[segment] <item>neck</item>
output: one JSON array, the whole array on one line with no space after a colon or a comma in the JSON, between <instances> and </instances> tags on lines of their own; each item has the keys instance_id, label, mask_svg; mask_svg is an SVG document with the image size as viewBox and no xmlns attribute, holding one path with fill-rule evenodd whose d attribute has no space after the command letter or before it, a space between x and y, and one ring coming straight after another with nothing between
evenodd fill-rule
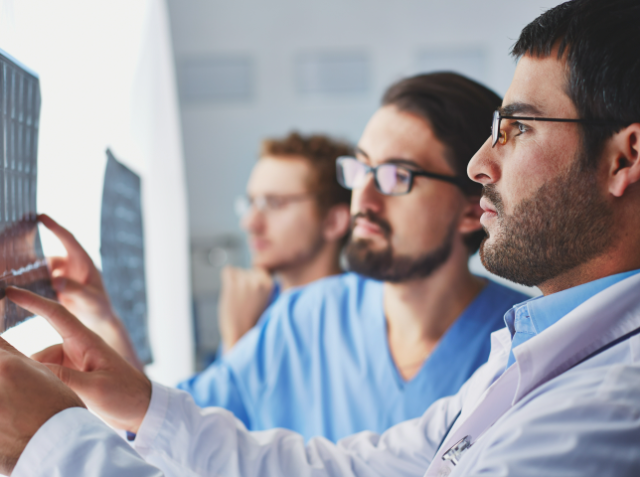
<instances>
[{"instance_id":1,"label":"neck","mask_svg":"<svg viewBox=\"0 0 640 477\"><path fill-rule=\"evenodd\" d=\"M387 322L389 343L392 356L402 376L406 379L413 377L447 330L480 292L487 282L471 274L468 268L468 255L465 247L461 241L456 241L452 255L446 263L428 277L400 283L384 283L384 309Z\"/></svg>"},{"instance_id":2,"label":"neck","mask_svg":"<svg viewBox=\"0 0 640 477\"><path fill-rule=\"evenodd\" d=\"M278 278L282 291L295 287L303 286L316 280L341 273L339 258L340 248L337 243L326 243L314 256L300 264L282 269L275 272Z\"/></svg>"},{"instance_id":3,"label":"neck","mask_svg":"<svg viewBox=\"0 0 640 477\"><path fill-rule=\"evenodd\" d=\"M640 256L635 245L638 241L627 241L633 243L634 247L626 247L624 243L611 247L604 253L538 286L545 296L555 293L603 278L609 276L634 270L640 269Z\"/></svg>"}]
</instances>

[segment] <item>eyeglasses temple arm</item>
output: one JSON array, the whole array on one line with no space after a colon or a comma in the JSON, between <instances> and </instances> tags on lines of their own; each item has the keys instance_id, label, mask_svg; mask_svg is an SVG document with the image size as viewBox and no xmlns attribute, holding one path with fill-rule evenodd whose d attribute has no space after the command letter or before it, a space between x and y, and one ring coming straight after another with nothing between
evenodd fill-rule
<instances>
[{"instance_id":1,"label":"eyeglasses temple arm","mask_svg":"<svg viewBox=\"0 0 640 477\"><path fill-rule=\"evenodd\" d=\"M554 122L562 122L583 123L606 124L617 124L621 122L617 121L609 120L587 119L573 119L557 118L535 117L513 116L500 116L500 119L517 119L537 121Z\"/></svg>"},{"instance_id":2,"label":"eyeglasses temple arm","mask_svg":"<svg viewBox=\"0 0 640 477\"><path fill-rule=\"evenodd\" d=\"M411 171L413 175L422 176L444 181L451 183L458 186L462 188L464 185L464 179L459 177L451 176L447 176L428 172L424 171Z\"/></svg>"}]
</instances>

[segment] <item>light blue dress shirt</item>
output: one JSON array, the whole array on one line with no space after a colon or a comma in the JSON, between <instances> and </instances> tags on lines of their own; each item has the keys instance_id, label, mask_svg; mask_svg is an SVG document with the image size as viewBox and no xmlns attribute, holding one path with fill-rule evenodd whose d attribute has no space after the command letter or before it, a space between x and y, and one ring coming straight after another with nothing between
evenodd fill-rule
<instances>
[{"instance_id":1,"label":"light blue dress shirt","mask_svg":"<svg viewBox=\"0 0 640 477\"><path fill-rule=\"evenodd\" d=\"M189 392L200 407L217 406L230 410L251 430L264 430L279 427L297 431L307 440L314 436L323 436L333 441L359 431L370 430L379 433L402 421L420 416L436 400L456 393L460 387L489 356L491 332L504 327L503 314L515 303L524 301L527 296L491 281L453 324L415 377L407 382L399 374L389 352L383 304L382 283L350 273L320 280L305 287L286 292L266 311L259 324L242 338L232 350L201 373L177 386Z\"/></svg>"},{"instance_id":2,"label":"light blue dress shirt","mask_svg":"<svg viewBox=\"0 0 640 477\"><path fill-rule=\"evenodd\" d=\"M640 269L613 275L580 285L551 295L535 297L525 302L516 305L506 313L504 319L512 337L512 343L507 368L511 366L515 361L513 349L532 338L552 325L588 299L612 285L640 272Z\"/></svg>"}]
</instances>

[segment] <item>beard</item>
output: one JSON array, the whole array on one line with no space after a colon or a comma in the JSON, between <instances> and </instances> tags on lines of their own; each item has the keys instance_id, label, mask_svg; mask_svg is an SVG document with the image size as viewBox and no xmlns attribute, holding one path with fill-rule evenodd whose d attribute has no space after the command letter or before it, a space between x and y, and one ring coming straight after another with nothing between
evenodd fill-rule
<instances>
[{"instance_id":1,"label":"beard","mask_svg":"<svg viewBox=\"0 0 640 477\"><path fill-rule=\"evenodd\" d=\"M452 223L442 244L432 251L419 256L396 255L392 247L390 238L392 234L390 224L370 211L359 213L352 217L352 231L356 219L362 217L378 225L381 229L388 243L387 247L380 251L372 250L371 241L363 239L354 240L351 236L344 250L344 257L347 263L347 268L351 271L373 279L394 283L398 283L411 280L425 278L429 276L447 261L452 251L455 224Z\"/></svg>"},{"instance_id":2,"label":"beard","mask_svg":"<svg viewBox=\"0 0 640 477\"><path fill-rule=\"evenodd\" d=\"M487 242L493 237L485 227L487 235L480 248L481 260L486 269L499 276L526 286L538 286L569 271L606 251L611 243L613 224L611 207L598 192L596 171L583 166L584 161L577 158L568 172L546 183L537 190L533 197L523 200L515 207L512 215L506 215L501 197L492 183L483 187L483 195L491 201L497 212L498 231L494 231L493 243Z\"/></svg>"}]
</instances>

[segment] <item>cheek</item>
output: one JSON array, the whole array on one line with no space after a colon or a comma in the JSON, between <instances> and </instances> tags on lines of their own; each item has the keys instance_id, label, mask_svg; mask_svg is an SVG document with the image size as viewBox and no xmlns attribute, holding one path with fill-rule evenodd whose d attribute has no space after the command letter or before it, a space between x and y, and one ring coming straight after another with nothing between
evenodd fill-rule
<instances>
[{"instance_id":1,"label":"cheek","mask_svg":"<svg viewBox=\"0 0 640 477\"><path fill-rule=\"evenodd\" d=\"M437 192L417 196L411 201L404 204L398 204L393 211L389 210L389 219L393 232L393 243L399 253L404 250L408 253L423 253L441 244L448 232L452 221L458 212L457 203L451 199L449 194L439 194Z\"/></svg>"},{"instance_id":2,"label":"cheek","mask_svg":"<svg viewBox=\"0 0 640 477\"><path fill-rule=\"evenodd\" d=\"M286 213L273 217L274 220L269 224L271 238L281 246L295 248L302 244L306 243L310 237L314 237L320 233L319 228L318 221L312 213L298 210L287 210Z\"/></svg>"},{"instance_id":3,"label":"cheek","mask_svg":"<svg viewBox=\"0 0 640 477\"><path fill-rule=\"evenodd\" d=\"M501 182L499 190L503 203L505 214L512 214L515 207L525 199L533 196L536 192L545 182L550 177L554 175L545 165L549 162L542 154L528 154L527 156L521 157L505 166L502 172Z\"/></svg>"},{"instance_id":4,"label":"cheek","mask_svg":"<svg viewBox=\"0 0 640 477\"><path fill-rule=\"evenodd\" d=\"M503 161L498 189L501 195L506 213L511 214L516 205L523 200L531 197L551 178L556 177L569 169L575 159L575 152L578 145L578 138L567 134L562 134L564 130L560 130L554 135L549 134L538 141L530 141L518 146Z\"/></svg>"}]
</instances>

